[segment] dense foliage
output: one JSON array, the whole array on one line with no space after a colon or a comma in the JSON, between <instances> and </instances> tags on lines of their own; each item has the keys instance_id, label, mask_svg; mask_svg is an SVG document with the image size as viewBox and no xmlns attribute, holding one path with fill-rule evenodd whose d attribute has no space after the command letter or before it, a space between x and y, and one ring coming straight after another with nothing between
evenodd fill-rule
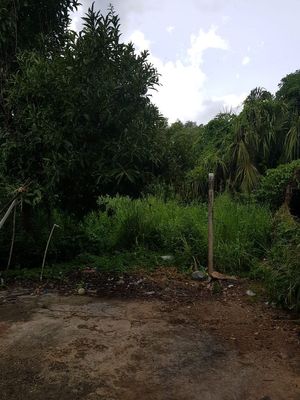
<instances>
[{"instance_id":1,"label":"dense foliage","mask_svg":"<svg viewBox=\"0 0 300 400\"><path fill-rule=\"evenodd\" d=\"M82 215L93 206L99 193L123 193L138 194L142 186L149 178L157 162L155 140L161 122L158 111L149 100L148 91L156 86L158 82L157 72L147 61L147 52L136 55L132 45L120 43L119 20L112 9L105 17L91 8L85 19L83 30L78 35L70 33L67 41L59 53L49 56L37 51L27 51L18 56L19 70L9 83L6 102L13 115L9 124L4 126L2 133L4 174L20 181L30 178L40 192L40 197L49 205L56 205L70 212Z\"/></svg>"},{"instance_id":2,"label":"dense foliage","mask_svg":"<svg viewBox=\"0 0 300 400\"><path fill-rule=\"evenodd\" d=\"M247 273L251 270L260 271L276 299L291 307L299 304L299 259L298 255L299 225L290 215L286 204L285 217L279 221L277 213L272 228L272 215L286 199L286 186L291 186L295 192L299 189L300 149L300 69L281 79L278 92L274 95L262 88L254 88L246 99L240 114L220 113L205 125L178 121L170 125L151 101L151 91L159 89L159 74L149 61L147 52L136 53L132 43L122 43L119 17L111 7L105 15L91 7L83 20L82 30L77 33L70 30L70 12L78 7L78 1L3 0L0 6L0 198L2 207L14 194L15 187L30 181L29 190L23 197L22 208L18 208L13 266L34 266L40 262L45 244L53 223L60 225L50 246L48 260L55 263L79 257L109 257L117 257L121 253L145 254L173 253L177 264L186 268L192 264L205 267L207 250L206 209L208 172L214 172L217 196L215 218L215 257L218 268L227 272ZM7 234L12 222L11 218L0 232L0 260L4 270L12 239ZM256 268L262 258L267 259L262 270ZM285 218L292 219L293 224L287 227ZM273 228L273 243L269 242Z\"/></svg>"},{"instance_id":3,"label":"dense foliage","mask_svg":"<svg viewBox=\"0 0 300 400\"><path fill-rule=\"evenodd\" d=\"M290 163L280 165L273 169L267 170L265 175L262 178L259 187L256 192L256 196L259 201L266 203L274 210L278 209L285 201L287 187L292 184L298 190L300 183L300 178L299 174L300 168L300 160L295 160Z\"/></svg>"}]
</instances>

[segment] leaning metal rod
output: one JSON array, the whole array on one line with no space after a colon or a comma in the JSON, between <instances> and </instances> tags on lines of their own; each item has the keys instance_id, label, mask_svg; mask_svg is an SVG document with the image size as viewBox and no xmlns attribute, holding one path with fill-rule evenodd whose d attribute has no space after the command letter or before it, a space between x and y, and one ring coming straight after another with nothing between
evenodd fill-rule
<instances>
[{"instance_id":1,"label":"leaning metal rod","mask_svg":"<svg viewBox=\"0 0 300 400\"><path fill-rule=\"evenodd\" d=\"M3 217L0 221L0 229L2 228L7 219L11 213L13 209L17 204L17 199L14 199L7 210Z\"/></svg>"},{"instance_id":2,"label":"leaning metal rod","mask_svg":"<svg viewBox=\"0 0 300 400\"><path fill-rule=\"evenodd\" d=\"M13 192L15 193L13 197L13 198L6 203L1 209L0 212L0 216L8 206L23 193L27 191L30 184L31 183L30 180L27 179L25 183L20 187Z\"/></svg>"},{"instance_id":3,"label":"leaning metal rod","mask_svg":"<svg viewBox=\"0 0 300 400\"><path fill-rule=\"evenodd\" d=\"M7 272L9 268L11 263L12 256L14 244L15 239L15 235L16 219L16 208L18 207L15 207L14 210L13 219L13 223L12 236L10 249L8 261L6 270Z\"/></svg>"},{"instance_id":4,"label":"leaning metal rod","mask_svg":"<svg viewBox=\"0 0 300 400\"><path fill-rule=\"evenodd\" d=\"M18 193L14 195L12 199L11 199L2 207L0 211L0 215L4 212L5 208L6 210L7 208L19 195L19 193Z\"/></svg>"},{"instance_id":5,"label":"leaning metal rod","mask_svg":"<svg viewBox=\"0 0 300 400\"><path fill-rule=\"evenodd\" d=\"M46 258L47 253L50 242L55 228L60 226L56 224L54 224L51 230L46 246L44 254L42 266L41 269L40 280L41 282L43 278L43 274Z\"/></svg>"}]
</instances>

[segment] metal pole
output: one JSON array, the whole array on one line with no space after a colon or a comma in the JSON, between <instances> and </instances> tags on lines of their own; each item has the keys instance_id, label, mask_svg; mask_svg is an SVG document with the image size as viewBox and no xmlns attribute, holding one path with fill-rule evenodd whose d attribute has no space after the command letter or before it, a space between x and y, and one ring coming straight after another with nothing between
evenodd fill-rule
<instances>
[{"instance_id":1,"label":"metal pole","mask_svg":"<svg viewBox=\"0 0 300 400\"><path fill-rule=\"evenodd\" d=\"M42 282L44 269L46 258L47 253L50 242L55 228L60 226L56 225L58 224L54 224L50 233L46 246L45 250L42 264L40 278L40 282L41 280Z\"/></svg>"},{"instance_id":2,"label":"metal pole","mask_svg":"<svg viewBox=\"0 0 300 400\"><path fill-rule=\"evenodd\" d=\"M12 236L10 249L8 261L6 270L8 271L9 268L11 263L12 256L14 244L15 238L16 219L16 207L14 208L13 221Z\"/></svg>"},{"instance_id":3,"label":"metal pole","mask_svg":"<svg viewBox=\"0 0 300 400\"><path fill-rule=\"evenodd\" d=\"M7 210L0 222L0 229L1 229L9 216L13 209L17 204L17 199L14 199Z\"/></svg>"},{"instance_id":4,"label":"metal pole","mask_svg":"<svg viewBox=\"0 0 300 400\"><path fill-rule=\"evenodd\" d=\"M208 274L212 274L214 270L213 261L213 213L214 191L214 175L213 173L209 173L208 177L209 181L208 202Z\"/></svg>"}]
</instances>

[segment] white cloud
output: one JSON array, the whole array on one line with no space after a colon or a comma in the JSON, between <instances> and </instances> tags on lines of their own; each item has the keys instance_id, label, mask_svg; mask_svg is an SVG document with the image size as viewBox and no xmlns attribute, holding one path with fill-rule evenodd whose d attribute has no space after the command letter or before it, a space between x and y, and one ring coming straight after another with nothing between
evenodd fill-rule
<instances>
[{"instance_id":1,"label":"white cloud","mask_svg":"<svg viewBox=\"0 0 300 400\"><path fill-rule=\"evenodd\" d=\"M204 85L208 79L202 68L203 59L206 49L212 49L225 50L229 49L229 43L217 33L217 28L213 26L207 31L200 30L198 35L190 35L190 45L183 56L175 60L165 62L151 53L150 45L152 43L146 39L142 31L135 31L129 38L135 45L136 49L140 51L146 48L150 49L149 61L155 66L161 75L160 80L161 85L156 92L152 93L153 102L158 106L163 115L167 117L170 123L179 119L183 121L191 120L199 122L206 122L223 109L234 109L238 110L246 96L245 94L240 95L230 94L223 96L206 97Z\"/></svg>"},{"instance_id":2,"label":"white cloud","mask_svg":"<svg viewBox=\"0 0 300 400\"><path fill-rule=\"evenodd\" d=\"M206 79L204 72L198 67L192 64L184 64L181 60L171 61L164 63L158 59L152 59L159 72L162 75L160 81L162 85L157 92L153 93L153 100L163 114L168 118L171 123L179 119L184 121L195 119L198 114L203 110L203 97L201 90Z\"/></svg>"},{"instance_id":3,"label":"white cloud","mask_svg":"<svg viewBox=\"0 0 300 400\"><path fill-rule=\"evenodd\" d=\"M169 34L173 33L173 32L175 28L174 26L168 26L167 25L166 30Z\"/></svg>"},{"instance_id":4,"label":"white cloud","mask_svg":"<svg viewBox=\"0 0 300 400\"><path fill-rule=\"evenodd\" d=\"M135 46L135 49L139 52L150 49L151 41L146 39L144 33L138 30L136 30L130 35L129 40L129 41L133 42Z\"/></svg>"},{"instance_id":5,"label":"white cloud","mask_svg":"<svg viewBox=\"0 0 300 400\"><path fill-rule=\"evenodd\" d=\"M245 65L249 64L251 60L249 56L245 56L242 60L242 65Z\"/></svg>"},{"instance_id":6,"label":"white cloud","mask_svg":"<svg viewBox=\"0 0 300 400\"><path fill-rule=\"evenodd\" d=\"M200 64L204 61L202 59L204 51L210 48L226 50L229 48L228 43L220 36L216 32L217 28L213 25L208 32L204 32L201 28L197 36L192 34L190 39L191 43L191 47L189 48L187 52L190 62L195 65Z\"/></svg>"}]
</instances>

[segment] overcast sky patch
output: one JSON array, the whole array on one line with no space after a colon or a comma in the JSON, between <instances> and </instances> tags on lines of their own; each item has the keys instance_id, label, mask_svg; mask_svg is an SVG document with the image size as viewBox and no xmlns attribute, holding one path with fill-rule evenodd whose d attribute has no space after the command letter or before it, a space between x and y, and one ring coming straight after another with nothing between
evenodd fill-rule
<instances>
[{"instance_id":1,"label":"overcast sky patch","mask_svg":"<svg viewBox=\"0 0 300 400\"><path fill-rule=\"evenodd\" d=\"M229 107L239 110L242 99L256 86L261 86L273 92L277 90L278 84L282 77L300 68L300 58L296 50L299 46L300 26L298 19L300 12L300 0L272 0L272 8L269 0L190 0L184 2L177 0L95 0L95 8L106 14L110 1L121 18L121 29L123 42L133 41L138 51L148 48L150 52L150 59L161 74L161 85L157 92L153 93L153 100L159 107L162 113L171 121L178 119L184 121L193 120L199 123L205 122L219 112ZM93 1L81 0L82 4L78 12L73 15L71 27L77 31L81 28L81 18ZM252 66L240 70L241 66L248 66Z\"/></svg>"}]
</instances>

